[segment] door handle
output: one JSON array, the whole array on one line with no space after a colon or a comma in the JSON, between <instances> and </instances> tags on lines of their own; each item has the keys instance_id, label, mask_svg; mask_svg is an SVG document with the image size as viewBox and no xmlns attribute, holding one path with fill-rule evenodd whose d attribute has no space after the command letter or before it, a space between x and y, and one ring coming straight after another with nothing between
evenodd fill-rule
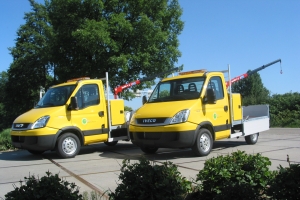
<instances>
[{"instance_id":1,"label":"door handle","mask_svg":"<svg viewBox=\"0 0 300 200\"><path fill-rule=\"evenodd\" d=\"M228 106L226 106L228 105L224 106L224 111L227 112L228 110Z\"/></svg>"},{"instance_id":2,"label":"door handle","mask_svg":"<svg viewBox=\"0 0 300 200\"><path fill-rule=\"evenodd\" d=\"M101 111L98 113L99 117L104 117L104 111Z\"/></svg>"}]
</instances>

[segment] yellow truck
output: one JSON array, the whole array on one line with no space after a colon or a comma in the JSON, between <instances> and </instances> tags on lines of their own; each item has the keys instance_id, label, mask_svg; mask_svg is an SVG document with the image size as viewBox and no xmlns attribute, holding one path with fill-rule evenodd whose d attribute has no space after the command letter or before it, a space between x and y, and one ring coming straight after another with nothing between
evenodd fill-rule
<instances>
[{"instance_id":1,"label":"yellow truck","mask_svg":"<svg viewBox=\"0 0 300 200\"><path fill-rule=\"evenodd\" d=\"M70 80L64 83L51 87L40 100L34 108L16 118L13 123L11 131L11 135L12 143L14 147L27 150L33 154L40 154L48 150L54 150L63 158L70 158L76 156L80 150L81 146L101 142L111 146L115 145L120 140L125 140L129 141L128 131L125 121L124 101L121 99L109 99L108 82L108 75L106 72L106 77L101 79L90 79L86 77Z\"/></svg>"},{"instance_id":2,"label":"yellow truck","mask_svg":"<svg viewBox=\"0 0 300 200\"><path fill-rule=\"evenodd\" d=\"M160 148L191 148L196 156L206 156L211 152L214 141L228 138L245 137L246 143L251 144L255 144L258 140L259 132L265 131L269 129L269 109L268 105L257 105L242 107L240 94L231 93L230 84L275 63L282 60L277 60L252 71L248 74L244 74L231 80L229 76L229 68L227 77L232 81L225 82L225 77L223 72L207 72L203 70L199 70L179 73L179 75L161 80L156 86L148 100L144 97L143 101L144 105L133 114L130 121L129 132L132 143L140 147L143 152L151 154L156 152Z\"/></svg>"}]
</instances>

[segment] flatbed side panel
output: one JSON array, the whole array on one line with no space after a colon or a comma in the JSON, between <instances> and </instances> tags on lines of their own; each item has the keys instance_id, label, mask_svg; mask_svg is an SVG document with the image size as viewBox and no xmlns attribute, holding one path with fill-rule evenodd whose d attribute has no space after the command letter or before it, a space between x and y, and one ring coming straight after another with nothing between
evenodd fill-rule
<instances>
[{"instance_id":1,"label":"flatbed side panel","mask_svg":"<svg viewBox=\"0 0 300 200\"><path fill-rule=\"evenodd\" d=\"M269 117L261 117L259 118L246 121L245 120L243 124L243 128L244 136L245 136L260 132L264 131L269 130Z\"/></svg>"},{"instance_id":2,"label":"flatbed side panel","mask_svg":"<svg viewBox=\"0 0 300 200\"><path fill-rule=\"evenodd\" d=\"M249 106L244 106L242 107L243 111L243 119L246 120L253 118L262 117L269 117L269 105L253 105Z\"/></svg>"}]
</instances>

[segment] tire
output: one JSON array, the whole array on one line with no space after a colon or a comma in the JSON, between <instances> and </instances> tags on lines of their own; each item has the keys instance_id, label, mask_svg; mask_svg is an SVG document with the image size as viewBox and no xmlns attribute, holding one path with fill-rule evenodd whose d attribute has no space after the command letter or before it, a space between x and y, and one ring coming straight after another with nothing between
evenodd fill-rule
<instances>
[{"instance_id":1,"label":"tire","mask_svg":"<svg viewBox=\"0 0 300 200\"><path fill-rule=\"evenodd\" d=\"M34 155L39 155L45 152L45 151L31 150L26 150L29 152Z\"/></svg>"},{"instance_id":2,"label":"tire","mask_svg":"<svg viewBox=\"0 0 300 200\"><path fill-rule=\"evenodd\" d=\"M259 133L256 133L251 135L245 136L245 140L247 144L252 145L256 144L258 140Z\"/></svg>"},{"instance_id":3,"label":"tire","mask_svg":"<svg viewBox=\"0 0 300 200\"><path fill-rule=\"evenodd\" d=\"M141 149L144 153L149 154L155 154L158 149L157 147L141 147Z\"/></svg>"},{"instance_id":4,"label":"tire","mask_svg":"<svg viewBox=\"0 0 300 200\"><path fill-rule=\"evenodd\" d=\"M115 141L111 142L104 142L104 144L106 144L108 146L115 146L118 142L119 141Z\"/></svg>"},{"instance_id":5,"label":"tire","mask_svg":"<svg viewBox=\"0 0 300 200\"><path fill-rule=\"evenodd\" d=\"M213 145L213 141L211 133L208 129L202 128L204 129L200 129L197 135L196 140L192 148L193 151L196 156L206 156L211 152Z\"/></svg>"},{"instance_id":6,"label":"tire","mask_svg":"<svg viewBox=\"0 0 300 200\"><path fill-rule=\"evenodd\" d=\"M58 138L56 148L56 152L60 157L65 158L72 158L76 156L80 150L81 145L79 140L77 136L75 134L71 133L65 133Z\"/></svg>"}]
</instances>

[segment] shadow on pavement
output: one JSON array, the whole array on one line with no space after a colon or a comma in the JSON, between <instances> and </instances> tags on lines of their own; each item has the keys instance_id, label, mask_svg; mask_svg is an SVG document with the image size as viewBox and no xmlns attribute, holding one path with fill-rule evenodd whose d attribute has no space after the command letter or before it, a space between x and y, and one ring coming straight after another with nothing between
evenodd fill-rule
<instances>
[{"instance_id":1,"label":"shadow on pavement","mask_svg":"<svg viewBox=\"0 0 300 200\"><path fill-rule=\"evenodd\" d=\"M86 155L95 153L99 153L99 157L107 158L124 159L138 159L143 156L151 160L171 160L181 158L191 158L196 157L190 148L176 149L165 148L161 148L154 154L146 154L140 150L140 148L134 145L130 142L126 143L119 143L114 146L108 146L103 143L95 144L82 147L78 155ZM30 153L25 150L15 150L17 151L0 152L0 160L29 161L29 160L34 161L46 159L62 159L57 155L55 151L47 151L40 155L34 155ZM217 150L230 148L239 146L244 145L248 145L243 141L215 141L211 154L212 153Z\"/></svg>"}]
</instances>

